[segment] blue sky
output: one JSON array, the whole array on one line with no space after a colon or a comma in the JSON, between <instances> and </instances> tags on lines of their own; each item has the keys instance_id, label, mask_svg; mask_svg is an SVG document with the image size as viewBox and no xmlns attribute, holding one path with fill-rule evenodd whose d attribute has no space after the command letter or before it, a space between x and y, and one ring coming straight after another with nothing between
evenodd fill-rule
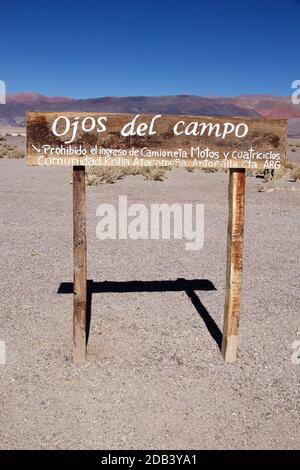
<instances>
[{"instance_id":1,"label":"blue sky","mask_svg":"<svg viewBox=\"0 0 300 470\"><path fill-rule=\"evenodd\" d=\"M233 96L244 93L272 93L282 95L290 94L292 81L300 78L300 2L296 0L227 0L207 1L197 0L105 1L88 0L81 2L54 0L50 2L13 0L2 0L0 7L1 22L0 31L0 80L5 80L8 93L23 91L34 91L49 95L62 95L80 98L106 96L185 94Z\"/></svg>"}]
</instances>

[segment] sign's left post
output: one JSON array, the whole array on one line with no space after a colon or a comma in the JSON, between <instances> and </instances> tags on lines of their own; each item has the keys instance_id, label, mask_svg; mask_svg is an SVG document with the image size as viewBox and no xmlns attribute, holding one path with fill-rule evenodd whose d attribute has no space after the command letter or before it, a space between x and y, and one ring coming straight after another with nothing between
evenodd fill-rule
<instances>
[{"instance_id":1,"label":"sign's left post","mask_svg":"<svg viewBox=\"0 0 300 470\"><path fill-rule=\"evenodd\" d=\"M74 279L73 286L74 298L73 321L73 359L75 363L80 364L84 362L86 358L86 326L87 304L87 254L86 231L86 207L85 184L85 166L73 166L73 245L74 267Z\"/></svg>"}]
</instances>

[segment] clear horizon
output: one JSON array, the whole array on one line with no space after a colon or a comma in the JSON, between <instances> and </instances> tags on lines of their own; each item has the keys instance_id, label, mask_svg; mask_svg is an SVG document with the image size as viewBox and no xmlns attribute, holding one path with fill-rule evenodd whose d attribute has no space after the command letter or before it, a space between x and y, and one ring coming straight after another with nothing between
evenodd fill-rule
<instances>
[{"instance_id":1,"label":"clear horizon","mask_svg":"<svg viewBox=\"0 0 300 470\"><path fill-rule=\"evenodd\" d=\"M15 95L28 94L33 94L47 97L48 98L66 98L78 100L85 99L115 98L119 98L138 97L142 96L143 97L160 97L171 96L169 97L176 96L191 96L207 98L237 98L243 96L271 96L282 97L282 98L286 97L290 97L290 92L285 95L274 94L266 92L256 93L244 93L237 95L207 95L183 93L174 94L154 95L149 94L147 95L108 95L90 96L82 98L83 97L77 97L62 95L47 95L41 92L37 91L29 90L24 91L17 91L7 94L7 98Z\"/></svg>"}]
</instances>

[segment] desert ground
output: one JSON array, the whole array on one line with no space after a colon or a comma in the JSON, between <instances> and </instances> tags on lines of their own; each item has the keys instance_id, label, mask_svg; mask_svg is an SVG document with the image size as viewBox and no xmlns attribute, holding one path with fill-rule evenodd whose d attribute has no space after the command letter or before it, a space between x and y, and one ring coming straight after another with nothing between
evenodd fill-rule
<instances>
[{"instance_id":1,"label":"desert ground","mask_svg":"<svg viewBox=\"0 0 300 470\"><path fill-rule=\"evenodd\" d=\"M87 360L84 365L76 366L72 363L72 295L59 293L60 284L72 282L72 188L69 168L27 167L25 159L0 158L0 230L1 246L0 269L1 300L0 340L6 343L7 362L0 366L1 387L0 449L222 449L298 449L300 445L299 404L299 381L300 365L292 361L293 345L300 337L299 311L300 299L299 273L300 183L290 181L287 174L273 191L258 191L259 178L248 176L246 185L245 244L239 358L235 364L224 364L217 342L222 328L225 288L228 173L188 172L184 170L169 171L165 181L146 181L142 175L125 177L115 183L87 188L88 277L95 288L90 298L92 315ZM198 252L186 251L183 241L113 240L99 241L96 237L96 208L101 203L117 203L119 195L127 195L129 203L203 203L205 212L205 240L203 249ZM290 144L288 158L300 160L300 148ZM24 146L24 137L8 137L13 144ZM192 280L209 280L214 290L203 290L204 283Z\"/></svg>"}]
</instances>

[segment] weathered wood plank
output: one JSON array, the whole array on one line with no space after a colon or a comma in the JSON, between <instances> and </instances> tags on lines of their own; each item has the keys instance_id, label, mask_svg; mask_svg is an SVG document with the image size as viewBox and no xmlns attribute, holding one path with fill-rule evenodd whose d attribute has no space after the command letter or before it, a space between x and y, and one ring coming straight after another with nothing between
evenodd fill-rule
<instances>
[{"instance_id":1,"label":"weathered wood plank","mask_svg":"<svg viewBox=\"0 0 300 470\"><path fill-rule=\"evenodd\" d=\"M240 304L242 282L243 248L244 218L245 175L245 170L239 169L237 170L230 170L228 194L229 206L229 213L227 243L227 260L226 283L226 292L224 314L224 324L223 331L222 352L223 356L226 362L233 362L237 359L238 336Z\"/></svg>"},{"instance_id":2,"label":"weathered wood plank","mask_svg":"<svg viewBox=\"0 0 300 470\"><path fill-rule=\"evenodd\" d=\"M62 113L39 113L29 112L27 116L27 147L28 165L90 165L113 166L196 166L200 167L260 169L280 167L285 157L287 133L287 120L270 120L239 117L211 117L207 116L159 115L116 113L76 113L72 112ZM84 153L75 154L74 149ZM131 129L131 135L127 135Z\"/></svg>"},{"instance_id":3,"label":"weathered wood plank","mask_svg":"<svg viewBox=\"0 0 300 470\"><path fill-rule=\"evenodd\" d=\"M86 276L87 272L86 251L86 212L85 189L85 167L73 167L73 204L74 244L73 248L74 262L74 300L73 323L73 356L74 362L79 364L85 361L86 353L86 313L87 291L87 283Z\"/></svg>"}]
</instances>

